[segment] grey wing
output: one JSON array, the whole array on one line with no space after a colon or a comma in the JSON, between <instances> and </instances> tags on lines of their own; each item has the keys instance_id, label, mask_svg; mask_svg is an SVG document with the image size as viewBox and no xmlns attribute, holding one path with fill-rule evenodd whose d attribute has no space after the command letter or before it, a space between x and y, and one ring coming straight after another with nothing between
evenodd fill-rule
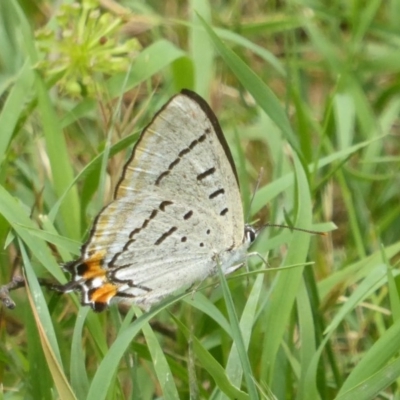
<instances>
[{"instance_id":1,"label":"grey wing","mask_svg":"<svg viewBox=\"0 0 400 400\"><path fill-rule=\"evenodd\" d=\"M135 297L135 302L149 304L181 287L189 285L204 278L214 271L217 262L226 260L230 263L230 253L242 246L244 234L244 219L239 189L232 158L216 118L206 103L194 94L186 92L172 98L143 132L124 171L115 193L115 200L102 211L97 218L88 241L83 247L80 262L85 263L87 271L92 267L97 275L96 260L101 260L101 267L106 271L108 282L118 285L118 293L126 293Z\"/></svg>"},{"instance_id":2,"label":"grey wing","mask_svg":"<svg viewBox=\"0 0 400 400\"><path fill-rule=\"evenodd\" d=\"M104 263L108 270L108 279L119 286L119 293L123 292L135 297L135 302L147 306L182 287L187 287L213 273L216 265L216 255L228 246L228 242L223 242L224 216L216 220L208 208L194 207L176 200L170 200L153 193L142 193L135 197L134 203L126 198L117 200L110 204L104 213L104 217L100 214L90 241L86 247L83 260L100 251L104 254Z\"/></svg>"},{"instance_id":3,"label":"grey wing","mask_svg":"<svg viewBox=\"0 0 400 400\"><path fill-rule=\"evenodd\" d=\"M215 115L204 101L191 93L190 97L184 93L176 96L158 113L150 124L144 131L135 147L130 161L126 164L123 175L116 189L116 199L135 196L144 191L159 191L169 198L178 198L185 204L200 205L212 210L216 217L220 215L226 216L224 234L230 236L232 244L237 245L243 241L244 223L243 212L238 183L232 158Z\"/></svg>"}]
</instances>

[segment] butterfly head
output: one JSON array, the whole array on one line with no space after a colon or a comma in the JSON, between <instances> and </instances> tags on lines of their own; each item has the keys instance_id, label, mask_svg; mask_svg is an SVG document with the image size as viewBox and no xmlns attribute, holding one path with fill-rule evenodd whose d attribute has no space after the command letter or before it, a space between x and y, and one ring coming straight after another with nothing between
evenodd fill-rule
<instances>
[{"instance_id":1,"label":"butterfly head","mask_svg":"<svg viewBox=\"0 0 400 400\"><path fill-rule=\"evenodd\" d=\"M257 232L254 227L248 224L245 225L244 234L244 242L248 244L249 245L254 242L257 236Z\"/></svg>"}]
</instances>

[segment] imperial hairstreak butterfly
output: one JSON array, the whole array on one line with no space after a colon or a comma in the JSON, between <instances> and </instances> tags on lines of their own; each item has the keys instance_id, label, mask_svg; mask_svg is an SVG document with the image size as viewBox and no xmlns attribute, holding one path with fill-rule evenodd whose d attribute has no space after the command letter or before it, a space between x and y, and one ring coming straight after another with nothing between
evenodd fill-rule
<instances>
[{"instance_id":1,"label":"imperial hairstreak butterfly","mask_svg":"<svg viewBox=\"0 0 400 400\"><path fill-rule=\"evenodd\" d=\"M82 247L80 258L65 265L65 269L71 273L71 281L62 288L64 292L78 290L82 292L81 304L90 306L96 311L103 311L113 299L129 300L145 309L181 288L189 287L215 273L219 266L226 275L243 264L247 249L256 236L253 227L245 225L237 175L232 157L217 118L205 100L192 91L184 90L168 101L143 131L133 150L115 190L114 200L100 212L96 218L88 240Z\"/></svg>"}]
</instances>

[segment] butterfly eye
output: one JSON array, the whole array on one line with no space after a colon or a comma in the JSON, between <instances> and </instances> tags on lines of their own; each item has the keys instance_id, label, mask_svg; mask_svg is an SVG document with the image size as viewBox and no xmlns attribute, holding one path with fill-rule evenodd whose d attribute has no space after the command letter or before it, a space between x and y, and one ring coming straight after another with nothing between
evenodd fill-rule
<instances>
[{"instance_id":1,"label":"butterfly eye","mask_svg":"<svg viewBox=\"0 0 400 400\"><path fill-rule=\"evenodd\" d=\"M249 225L245 225L244 233L245 235L245 241L248 243L252 243L256 238L256 233L255 229L251 226Z\"/></svg>"}]
</instances>

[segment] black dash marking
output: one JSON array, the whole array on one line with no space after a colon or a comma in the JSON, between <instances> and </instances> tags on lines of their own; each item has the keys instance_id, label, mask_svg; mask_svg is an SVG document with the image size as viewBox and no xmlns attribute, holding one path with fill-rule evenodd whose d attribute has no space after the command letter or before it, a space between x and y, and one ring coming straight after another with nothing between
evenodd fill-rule
<instances>
[{"instance_id":1,"label":"black dash marking","mask_svg":"<svg viewBox=\"0 0 400 400\"><path fill-rule=\"evenodd\" d=\"M205 131L207 132L200 136L196 139L192 141L188 147L182 150L178 153L178 157L172 162L169 164L168 169L161 173L157 178L155 182L156 185L159 185L162 179L166 177L173 169L181 161L182 157L189 153L195 146L202 142L206 140L206 134L210 132Z\"/></svg>"},{"instance_id":2,"label":"black dash marking","mask_svg":"<svg viewBox=\"0 0 400 400\"><path fill-rule=\"evenodd\" d=\"M166 238L174 233L177 229L177 227L173 227L166 232L161 235L159 239L157 239L156 243L155 241L155 245L158 245L162 243Z\"/></svg>"},{"instance_id":3,"label":"black dash marking","mask_svg":"<svg viewBox=\"0 0 400 400\"><path fill-rule=\"evenodd\" d=\"M220 213L221 216L225 215L228 211L228 208L224 208Z\"/></svg>"},{"instance_id":4,"label":"black dash marking","mask_svg":"<svg viewBox=\"0 0 400 400\"><path fill-rule=\"evenodd\" d=\"M209 199L212 199L220 195L225 193L225 191L222 187L221 189L219 189L209 195Z\"/></svg>"},{"instance_id":5,"label":"black dash marking","mask_svg":"<svg viewBox=\"0 0 400 400\"><path fill-rule=\"evenodd\" d=\"M123 283L128 284L129 287L134 288L138 288L145 291L149 292L153 290L152 289L144 286L135 284L132 280L117 280L119 279L115 280L120 283ZM134 298L138 296L135 295L130 293L123 292L120 292L118 291L116 295L116 297L130 298Z\"/></svg>"},{"instance_id":6,"label":"black dash marking","mask_svg":"<svg viewBox=\"0 0 400 400\"><path fill-rule=\"evenodd\" d=\"M186 242L187 241L187 237L185 236L184 235L181 239L181 242Z\"/></svg>"},{"instance_id":7,"label":"black dash marking","mask_svg":"<svg viewBox=\"0 0 400 400\"><path fill-rule=\"evenodd\" d=\"M178 155L179 157L183 157L185 155L190 152L190 149L188 148L186 148L181 151L180 152Z\"/></svg>"},{"instance_id":8,"label":"black dash marking","mask_svg":"<svg viewBox=\"0 0 400 400\"><path fill-rule=\"evenodd\" d=\"M140 232L141 228L136 228L130 233L129 237L131 238L135 235Z\"/></svg>"},{"instance_id":9,"label":"black dash marking","mask_svg":"<svg viewBox=\"0 0 400 400\"><path fill-rule=\"evenodd\" d=\"M123 252L124 251L120 251L120 252L115 253L114 257L112 259L109 264L109 267L114 265L114 263Z\"/></svg>"},{"instance_id":10,"label":"black dash marking","mask_svg":"<svg viewBox=\"0 0 400 400\"><path fill-rule=\"evenodd\" d=\"M132 243L136 241L136 239L131 239L127 241L123 247L123 251L126 251Z\"/></svg>"},{"instance_id":11,"label":"black dash marking","mask_svg":"<svg viewBox=\"0 0 400 400\"><path fill-rule=\"evenodd\" d=\"M133 265L131 264L126 264L116 268L109 273L107 275L108 280L114 282L112 283L116 283L127 284L129 287L134 288L138 288L142 290L150 292L152 289L142 285L136 284L135 283L133 279L122 279L117 277L117 273L122 270L128 268L129 268ZM119 297L131 297L133 298L137 296L135 295L124 292L117 292L116 296Z\"/></svg>"},{"instance_id":12,"label":"black dash marking","mask_svg":"<svg viewBox=\"0 0 400 400\"><path fill-rule=\"evenodd\" d=\"M209 228L206 232L207 235L209 235L211 231L210 230Z\"/></svg>"},{"instance_id":13,"label":"black dash marking","mask_svg":"<svg viewBox=\"0 0 400 400\"><path fill-rule=\"evenodd\" d=\"M151 214L149 218L150 219L151 219L155 218L156 214L157 216L158 210L154 209Z\"/></svg>"},{"instance_id":14,"label":"black dash marking","mask_svg":"<svg viewBox=\"0 0 400 400\"><path fill-rule=\"evenodd\" d=\"M165 211L165 208L168 206L173 204L173 202L171 201L164 201L160 203L159 208L161 211Z\"/></svg>"},{"instance_id":15,"label":"black dash marking","mask_svg":"<svg viewBox=\"0 0 400 400\"><path fill-rule=\"evenodd\" d=\"M131 238L131 239L143 229L145 229L148 225L150 221L151 220L155 218L158 212L158 210L154 209L151 213L149 217L150 218L145 219L141 227L137 228L130 232L129 238ZM124 249L128 247L125 244ZM130 242L132 241L128 241L128 243Z\"/></svg>"},{"instance_id":16,"label":"black dash marking","mask_svg":"<svg viewBox=\"0 0 400 400\"><path fill-rule=\"evenodd\" d=\"M206 138L206 134L204 134L202 135L196 139L192 141L188 147L189 150L191 150L197 145L201 142L203 142Z\"/></svg>"},{"instance_id":17,"label":"black dash marking","mask_svg":"<svg viewBox=\"0 0 400 400\"><path fill-rule=\"evenodd\" d=\"M159 185L160 181L171 172L168 170L160 174L156 180L155 184L158 185Z\"/></svg>"},{"instance_id":18,"label":"black dash marking","mask_svg":"<svg viewBox=\"0 0 400 400\"><path fill-rule=\"evenodd\" d=\"M203 99L197 94L186 89L182 89L182 94L195 101L202 110L206 115L210 124L208 127L211 128L216 135L218 139L231 166L237 182L238 182L237 174L234 162L230 150L218 121L218 120L213 111L204 99Z\"/></svg>"},{"instance_id":19,"label":"black dash marking","mask_svg":"<svg viewBox=\"0 0 400 400\"><path fill-rule=\"evenodd\" d=\"M183 217L186 221L188 219L193 215L193 211L191 209L190 211L186 213Z\"/></svg>"},{"instance_id":20,"label":"black dash marking","mask_svg":"<svg viewBox=\"0 0 400 400\"><path fill-rule=\"evenodd\" d=\"M202 173L198 175L197 176L197 180L202 180L208 176L214 174L216 170L214 167L211 168Z\"/></svg>"},{"instance_id":21,"label":"black dash marking","mask_svg":"<svg viewBox=\"0 0 400 400\"><path fill-rule=\"evenodd\" d=\"M209 134L211 132L210 128L207 128L205 131L206 134Z\"/></svg>"},{"instance_id":22,"label":"black dash marking","mask_svg":"<svg viewBox=\"0 0 400 400\"><path fill-rule=\"evenodd\" d=\"M201 242L199 245L201 246L199 247L204 247L204 243Z\"/></svg>"},{"instance_id":23,"label":"black dash marking","mask_svg":"<svg viewBox=\"0 0 400 400\"><path fill-rule=\"evenodd\" d=\"M171 170L179 163L181 159L179 157L177 158L171 163L170 164L168 168L170 170Z\"/></svg>"}]
</instances>

